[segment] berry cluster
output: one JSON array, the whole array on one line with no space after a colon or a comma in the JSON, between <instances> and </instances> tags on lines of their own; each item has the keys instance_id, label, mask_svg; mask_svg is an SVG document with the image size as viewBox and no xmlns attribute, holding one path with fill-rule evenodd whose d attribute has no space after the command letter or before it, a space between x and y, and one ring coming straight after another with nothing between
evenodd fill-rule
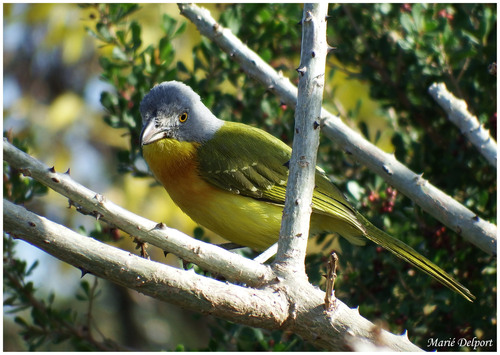
<instances>
[{"instance_id":1,"label":"berry cluster","mask_svg":"<svg viewBox=\"0 0 500 355\"><path fill-rule=\"evenodd\" d=\"M396 197L397 197L397 191L391 187L387 187L383 193L379 195L378 191L371 191L367 198L371 206L379 206L379 213L392 213L394 209ZM363 202L363 207L369 206L367 202Z\"/></svg>"}]
</instances>

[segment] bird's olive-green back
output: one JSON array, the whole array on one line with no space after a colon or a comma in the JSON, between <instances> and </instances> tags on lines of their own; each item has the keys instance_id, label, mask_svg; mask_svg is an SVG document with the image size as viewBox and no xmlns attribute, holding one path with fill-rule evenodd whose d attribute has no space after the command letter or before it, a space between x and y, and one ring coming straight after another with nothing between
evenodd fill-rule
<instances>
[{"instance_id":1,"label":"bird's olive-green back","mask_svg":"<svg viewBox=\"0 0 500 355\"><path fill-rule=\"evenodd\" d=\"M284 205L289 170L288 166L291 156L291 148L275 137L262 130L238 123L232 122L227 122L217 131L213 138L202 144L199 148L199 175L208 182L222 189L275 204ZM357 219L354 209L344 196L321 170L316 168L315 187L312 204L313 212L330 216L344 221L363 232L364 228Z\"/></svg>"}]
</instances>

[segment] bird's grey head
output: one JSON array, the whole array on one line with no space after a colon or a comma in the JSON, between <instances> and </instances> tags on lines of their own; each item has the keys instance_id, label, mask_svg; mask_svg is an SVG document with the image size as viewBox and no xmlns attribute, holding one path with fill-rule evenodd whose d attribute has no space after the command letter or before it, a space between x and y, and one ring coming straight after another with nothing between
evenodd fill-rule
<instances>
[{"instance_id":1,"label":"bird's grey head","mask_svg":"<svg viewBox=\"0 0 500 355\"><path fill-rule=\"evenodd\" d=\"M143 99L140 105L140 110L143 123L143 127L141 135L141 145L146 145L165 138L175 139L180 141L195 142L202 142L210 139L221 126L223 122L214 116L206 106L201 101L200 97L188 86L180 82L174 81L168 81L155 86Z\"/></svg>"}]
</instances>

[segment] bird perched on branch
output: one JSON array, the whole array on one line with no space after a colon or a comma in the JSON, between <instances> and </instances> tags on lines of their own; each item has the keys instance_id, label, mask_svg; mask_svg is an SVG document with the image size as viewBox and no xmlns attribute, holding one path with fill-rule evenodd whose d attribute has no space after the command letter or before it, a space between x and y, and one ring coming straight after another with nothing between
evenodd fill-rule
<instances>
[{"instance_id":1,"label":"bird perched on branch","mask_svg":"<svg viewBox=\"0 0 500 355\"><path fill-rule=\"evenodd\" d=\"M244 124L220 120L202 103L200 98L188 85L171 80L155 86L144 98L140 106L144 126L141 135L141 143L144 157L155 177L165 188L175 203L196 222L232 242L258 250L265 249L278 241L288 176L288 165L291 155L291 148L278 139L264 131ZM310 233L335 232L356 245L364 245L368 239L383 247L471 301L475 298L470 291L433 263L410 247L375 227L354 208L320 168L316 168L315 187L313 194Z\"/></svg>"}]
</instances>

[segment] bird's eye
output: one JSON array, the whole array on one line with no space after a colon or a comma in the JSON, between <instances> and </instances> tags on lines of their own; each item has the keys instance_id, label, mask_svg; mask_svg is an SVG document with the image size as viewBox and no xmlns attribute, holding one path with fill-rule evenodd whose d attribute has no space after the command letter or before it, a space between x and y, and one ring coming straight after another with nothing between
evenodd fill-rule
<instances>
[{"instance_id":1,"label":"bird's eye","mask_svg":"<svg viewBox=\"0 0 500 355\"><path fill-rule=\"evenodd\" d=\"M186 122L186 121L188 117L188 116L187 112L182 113L179 117L179 122L183 123Z\"/></svg>"}]
</instances>

